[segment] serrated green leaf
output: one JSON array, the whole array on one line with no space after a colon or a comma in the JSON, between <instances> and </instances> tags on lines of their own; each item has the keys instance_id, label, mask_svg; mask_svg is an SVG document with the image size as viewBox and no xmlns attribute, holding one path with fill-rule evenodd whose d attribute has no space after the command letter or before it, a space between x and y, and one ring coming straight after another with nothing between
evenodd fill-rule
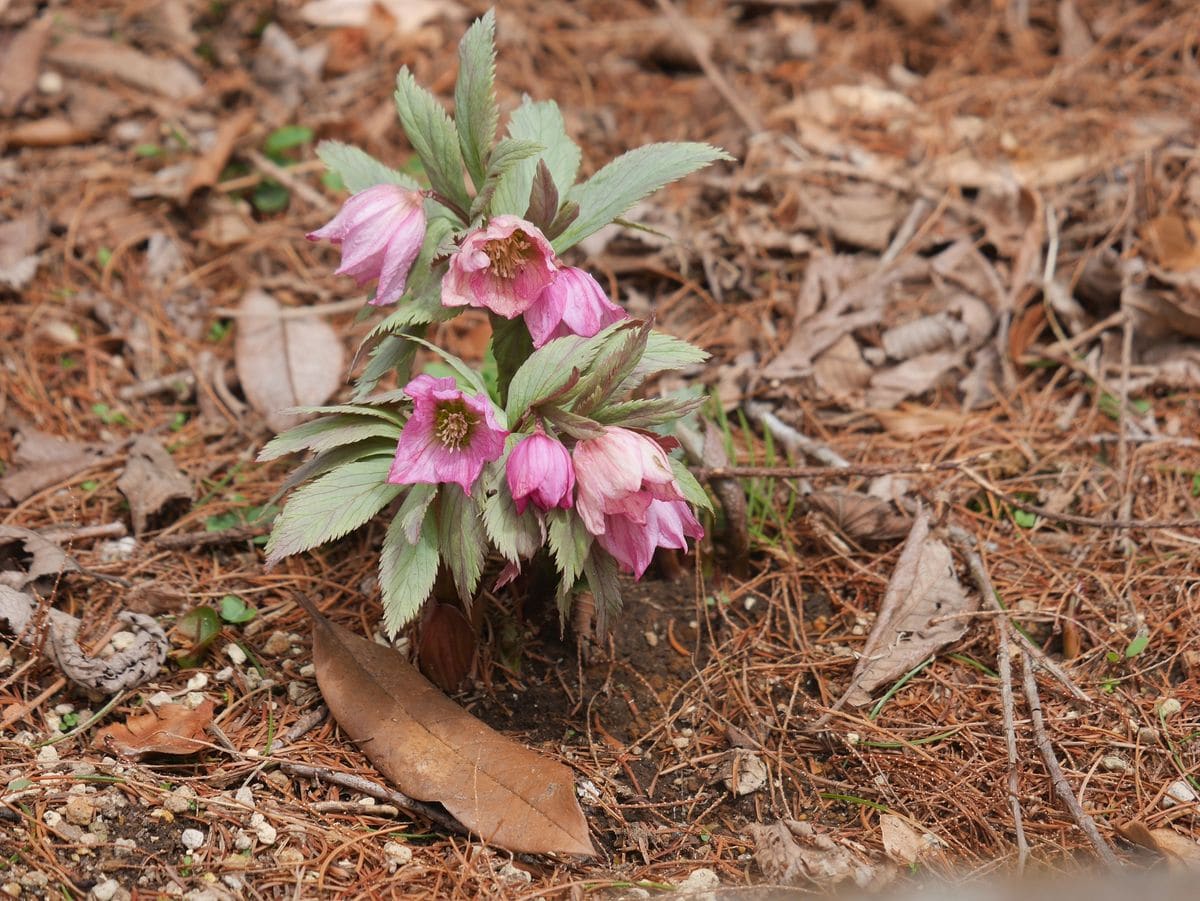
<instances>
[{"instance_id":1,"label":"serrated green leaf","mask_svg":"<svg viewBox=\"0 0 1200 901\"><path fill-rule=\"evenodd\" d=\"M438 493L439 486L428 484L416 484L411 486L394 519L399 522L408 543L416 543L419 531L425 519L427 510Z\"/></svg>"},{"instance_id":2,"label":"serrated green leaf","mask_svg":"<svg viewBox=\"0 0 1200 901\"><path fill-rule=\"evenodd\" d=\"M298 415L327 415L342 414L374 417L398 425L403 425L403 417L392 411L382 407L373 405L352 403L318 406L301 406L288 408L282 412Z\"/></svg>"},{"instance_id":3,"label":"serrated green leaf","mask_svg":"<svg viewBox=\"0 0 1200 901\"><path fill-rule=\"evenodd\" d=\"M504 481L504 468L507 458L507 454L494 464L491 487L483 505L483 523L487 536L498 552L511 561L529 557L541 546L543 539L542 529L533 511L528 508L524 514L518 514L514 502Z\"/></svg>"},{"instance_id":4,"label":"serrated green leaf","mask_svg":"<svg viewBox=\"0 0 1200 901\"><path fill-rule=\"evenodd\" d=\"M433 189L458 208L455 212L465 215L471 203L461 174L464 165L456 131L446 111L431 93L418 85L406 65L397 76L395 100L401 123L408 139L420 158Z\"/></svg>"},{"instance_id":5,"label":"serrated green leaf","mask_svg":"<svg viewBox=\"0 0 1200 901\"><path fill-rule=\"evenodd\" d=\"M503 176L521 162L537 155L544 147L539 143L522 139L507 138L498 143L490 156L486 175L477 195L471 204L470 215L472 220L482 214L492 199L499 183Z\"/></svg>"},{"instance_id":6,"label":"serrated green leaf","mask_svg":"<svg viewBox=\"0 0 1200 901\"><path fill-rule=\"evenodd\" d=\"M710 512L714 509L711 500L703 487L691 472L683 461L674 457L669 457L669 459L673 474L684 496L689 503Z\"/></svg>"},{"instance_id":7,"label":"serrated green leaf","mask_svg":"<svg viewBox=\"0 0 1200 901\"><path fill-rule=\"evenodd\" d=\"M564 196L573 185L582 157L581 150L567 134L561 112L553 101L533 102L527 98L511 115L508 131L509 137L537 142L545 147L539 154L516 165L500 180L491 202L491 215L508 214L522 216L528 207L531 188L538 161L544 160L560 196Z\"/></svg>"},{"instance_id":8,"label":"serrated green leaf","mask_svg":"<svg viewBox=\"0 0 1200 901\"><path fill-rule=\"evenodd\" d=\"M594 542L583 564L583 572L595 600L596 624L598 632L604 632L607 627L608 617L618 613L622 604L622 596L618 574L617 561Z\"/></svg>"},{"instance_id":9,"label":"serrated green leaf","mask_svg":"<svg viewBox=\"0 0 1200 901\"><path fill-rule=\"evenodd\" d=\"M598 438L604 434L605 428L600 424L589 418L551 404L545 404L537 408L538 414L554 426L556 430L578 440L584 440Z\"/></svg>"},{"instance_id":10,"label":"serrated green leaf","mask_svg":"<svg viewBox=\"0 0 1200 901\"><path fill-rule=\"evenodd\" d=\"M359 401L372 393L381 379L394 370L398 373L398 381L402 384L407 382L416 351L416 344L395 335L386 335L370 351L370 359L355 383L353 398Z\"/></svg>"},{"instance_id":11,"label":"serrated green leaf","mask_svg":"<svg viewBox=\"0 0 1200 901\"><path fill-rule=\"evenodd\" d=\"M648 322L636 322L616 340L608 342L597 355L589 370L569 394L573 410L582 415L589 415L592 411L609 402L621 385L635 370L645 351L651 331Z\"/></svg>"},{"instance_id":12,"label":"serrated green leaf","mask_svg":"<svg viewBox=\"0 0 1200 901\"><path fill-rule=\"evenodd\" d=\"M529 408L550 398L570 381L573 371L586 369L614 336L629 325L627 320L610 326L591 338L582 338L578 336L565 336L552 340L531 354L520 367L509 384L506 409L510 421L514 422Z\"/></svg>"},{"instance_id":13,"label":"serrated green leaf","mask_svg":"<svg viewBox=\"0 0 1200 901\"><path fill-rule=\"evenodd\" d=\"M377 456L394 457L396 441L389 439L381 439L375 438L353 444L335 448L317 455L292 470L284 481L264 506L273 505L289 491L299 485L351 462Z\"/></svg>"},{"instance_id":14,"label":"serrated green leaf","mask_svg":"<svg viewBox=\"0 0 1200 901\"><path fill-rule=\"evenodd\" d=\"M640 398L607 404L592 413L592 418L601 423L629 428L648 428L679 419L687 415L704 405L707 400L705 396L693 397L668 396L658 398L644 399Z\"/></svg>"},{"instance_id":15,"label":"serrated green leaf","mask_svg":"<svg viewBox=\"0 0 1200 901\"><path fill-rule=\"evenodd\" d=\"M399 494L403 486L389 484L386 480L391 463L387 456L358 460L335 469L295 491L275 520L266 549L268 565L273 565L283 558L341 537L363 525Z\"/></svg>"},{"instance_id":16,"label":"serrated green leaf","mask_svg":"<svg viewBox=\"0 0 1200 901\"><path fill-rule=\"evenodd\" d=\"M494 89L495 51L494 39L495 29L495 10L489 10L468 29L459 46L459 71L455 89L455 122L464 163L477 189L483 185L489 149L495 137L498 121L498 112Z\"/></svg>"},{"instance_id":17,"label":"serrated green leaf","mask_svg":"<svg viewBox=\"0 0 1200 901\"><path fill-rule=\"evenodd\" d=\"M469 607L479 583L486 552L486 537L479 504L475 498L468 497L459 485L443 485L439 495L439 541L441 557L449 568L461 600Z\"/></svg>"},{"instance_id":18,"label":"serrated green leaf","mask_svg":"<svg viewBox=\"0 0 1200 901\"><path fill-rule=\"evenodd\" d=\"M421 186L409 176L385 165L357 147L336 141L326 140L319 144L316 151L317 155L331 171L336 172L350 193L357 193L379 184L396 184L416 191Z\"/></svg>"},{"instance_id":19,"label":"serrated green leaf","mask_svg":"<svg viewBox=\"0 0 1200 901\"><path fill-rule=\"evenodd\" d=\"M553 509L546 513L548 543L557 568L561 576L561 584L568 588L574 584L581 574L593 540L579 516L572 510Z\"/></svg>"},{"instance_id":20,"label":"serrated green leaf","mask_svg":"<svg viewBox=\"0 0 1200 901\"><path fill-rule=\"evenodd\" d=\"M653 331L649 336L646 347L632 372L612 394L619 396L624 395L642 383L648 376L662 371L675 370L705 362L709 357L708 353L684 340L659 331Z\"/></svg>"},{"instance_id":21,"label":"serrated green leaf","mask_svg":"<svg viewBox=\"0 0 1200 901\"><path fill-rule=\"evenodd\" d=\"M264 446L257 458L258 462L264 462L304 450L320 453L345 445L376 437L398 439L400 428L397 424L370 416L335 415L306 422L275 437Z\"/></svg>"},{"instance_id":22,"label":"serrated green leaf","mask_svg":"<svg viewBox=\"0 0 1200 901\"><path fill-rule=\"evenodd\" d=\"M391 639L417 615L432 590L439 569L439 554L435 516L430 509L414 543L407 542L399 518L394 519L387 531L381 550L379 568L385 630Z\"/></svg>"},{"instance_id":23,"label":"serrated green leaf","mask_svg":"<svg viewBox=\"0 0 1200 901\"><path fill-rule=\"evenodd\" d=\"M634 149L613 160L593 175L587 182L572 189L566 196L580 205L580 215L553 243L555 251L561 253L614 220L643 198L664 186L718 160L733 159L725 151L707 144L691 142L655 143Z\"/></svg>"},{"instance_id":24,"label":"serrated green leaf","mask_svg":"<svg viewBox=\"0 0 1200 901\"><path fill-rule=\"evenodd\" d=\"M533 352L532 340L523 320L519 318L509 320L492 313L489 317L492 328L491 352L496 364L496 389L501 403L506 399L514 375Z\"/></svg>"}]
</instances>

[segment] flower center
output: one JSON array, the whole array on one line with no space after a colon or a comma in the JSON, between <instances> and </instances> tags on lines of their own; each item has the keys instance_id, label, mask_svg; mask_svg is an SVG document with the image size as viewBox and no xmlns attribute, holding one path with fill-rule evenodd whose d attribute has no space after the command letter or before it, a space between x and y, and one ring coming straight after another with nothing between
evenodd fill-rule
<instances>
[{"instance_id":1,"label":"flower center","mask_svg":"<svg viewBox=\"0 0 1200 901\"><path fill-rule=\"evenodd\" d=\"M524 231L516 230L509 237L491 240L485 243L483 249L490 261L492 271L501 278L510 279L524 266L532 254L533 246Z\"/></svg>"},{"instance_id":2,"label":"flower center","mask_svg":"<svg viewBox=\"0 0 1200 901\"><path fill-rule=\"evenodd\" d=\"M435 416L434 433L438 441L447 449L458 450L469 443L471 434L476 423L476 419L461 402L449 402L439 408Z\"/></svg>"}]
</instances>

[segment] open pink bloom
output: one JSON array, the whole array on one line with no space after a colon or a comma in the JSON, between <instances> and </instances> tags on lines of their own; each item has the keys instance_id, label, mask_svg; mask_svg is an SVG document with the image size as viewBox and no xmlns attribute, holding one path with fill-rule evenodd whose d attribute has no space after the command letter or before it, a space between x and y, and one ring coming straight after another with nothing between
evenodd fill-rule
<instances>
[{"instance_id":1,"label":"open pink bloom","mask_svg":"<svg viewBox=\"0 0 1200 901\"><path fill-rule=\"evenodd\" d=\"M620 306L611 301L595 278L581 268L569 267L560 270L552 283L544 289L536 302L525 311L525 321L536 349L555 338L568 335L591 337L609 325L625 318L626 314Z\"/></svg>"},{"instance_id":2,"label":"open pink bloom","mask_svg":"<svg viewBox=\"0 0 1200 901\"><path fill-rule=\"evenodd\" d=\"M375 279L379 280L376 295L370 302L375 305L392 304L403 295L409 273L421 249L426 234L426 221L421 193L393 184L379 184L352 195L334 218L325 226L307 235L309 241L328 240L342 250L341 264L335 273L352 276L360 287Z\"/></svg>"},{"instance_id":3,"label":"open pink bloom","mask_svg":"<svg viewBox=\"0 0 1200 901\"><path fill-rule=\"evenodd\" d=\"M518 513L524 513L530 500L541 511L557 508L568 509L572 506L575 474L570 455L562 443L547 435L539 426L535 432L522 440L511 451L506 464L506 478Z\"/></svg>"},{"instance_id":4,"label":"open pink bloom","mask_svg":"<svg viewBox=\"0 0 1200 901\"><path fill-rule=\"evenodd\" d=\"M466 306L485 308L507 319L514 319L536 302L543 291L554 279L559 266L550 243L536 226L513 215L500 215L491 219L486 227L467 236L449 262L449 267L442 284L442 304L447 307Z\"/></svg>"},{"instance_id":5,"label":"open pink bloom","mask_svg":"<svg viewBox=\"0 0 1200 901\"><path fill-rule=\"evenodd\" d=\"M652 438L627 429L612 426L599 438L580 441L573 452L579 492L576 508L588 531L596 537L602 547L639 578L650 564L656 546L686 549L686 537L701 538L704 531L692 513L673 475L666 453Z\"/></svg>"},{"instance_id":6,"label":"open pink bloom","mask_svg":"<svg viewBox=\"0 0 1200 901\"><path fill-rule=\"evenodd\" d=\"M387 481L394 484L422 484L457 483L469 494L485 463L498 459L502 454L508 432L498 426L491 402L483 395L469 396L460 391L453 378L436 378L422 373L408 383L404 390L414 400L414 410L401 432L394 460Z\"/></svg>"}]
</instances>

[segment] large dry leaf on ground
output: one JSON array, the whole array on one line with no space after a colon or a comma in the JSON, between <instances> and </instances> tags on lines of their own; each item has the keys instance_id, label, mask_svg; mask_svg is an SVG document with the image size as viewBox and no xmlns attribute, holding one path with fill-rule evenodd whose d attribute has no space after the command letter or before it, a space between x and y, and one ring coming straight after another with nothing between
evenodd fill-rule
<instances>
[{"instance_id":1,"label":"large dry leaf on ground","mask_svg":"<svg viewBox=\"0 0 1200 901\"><path fill-rule=\"evenodd\" d=\"M336 332L325 321L312 317L289 316L272 296L253 289L243 299L237 326L236 361L239 379L247 399L263 415L271 428L281 432L297 423L297 416L282 412L292 407L320 405L330 398L342 383L344 362L344 349Z\"/></svg>"},{"instance_id":2,"label":"large dry leaf on ground","mask_svg":"<svg viewBox=\"0 0 1200 901\"><path fill-rule=\"evenodd\" d=\"M99 731L93 741L93 747L100 749L112 749L124 756L134 757L152 753L183 756L193 754L204 749L210 743L204 739L205 730L212 721L215 704L212 700L206 700L193 709L179 704L165 704L156 708L152 706L143 714L129 717L124 724L113 724Z\"/></svg>"},{"instance_id":3,"label":"large dry leaf on ground","mask_svg":"<svg viewBox=\"0 0 1200 901\"><path fill-rule=\"evenodd\" d=\"M83 74L117 79L137 88L149 91L174 100L188 100L201 92L202 81L188 66L178 59L162 59L149 56L130 46L105 39L75 35L66 37L47 52L47 57L52 63Z\"/></svg>"},{"instance_id":4,"label":"large dry leaf on ground","mask_svg":"<svg viewBox=\"0 0 1200 901\"><path fill-rule=\"evenodd\" d=\"M103 458L104 449L99 446L59 438L26 426L19 426L15 438L17 446L12 459L14 465L0 481L0 495L5 495L19 502L47 487L75 475L93 465Z\"/></svg>"},{"instance_id":5,"label":"large dry leaf on ground","mask_svg":"<svg viewBox=\"0 0 1200 901\"><path fill-rule=\"evenodd\" d=\"M1116 826L1118 833L1126 840L1159 854L1166 859L1169 867L1178 870L1195 870L1200 868L1200 843L1167 827L1150 829L1144 822L1135 820Z\"/></svg>"},{"instance_id":6,"label":"large dry leaf on ground","mask_svg":"<svg viewBox=\"0 0 1200 901\"><path fill-rule=\"evenodd\" d=\"M23 289L33 277L37 269L39 260L36 251L48 229L48 217L41 211L36 211L0 224L0 287L7 287L17 290Z\"/></svg>"},{"instance_id":7,"label":"large dry leaf on ground","mask_svg":"<svg viewBox=\"0 0 1200 901\"><path fill-rule=\"evenodd\" d=\"M319 687L336 721L375 766L404 792L416 799L443 804L461 823L486 841L516 852L594 855L586 820L576 799L571 771L500 734L462 710L395 652L328 621L305 599L300 601L314 618L314 661Z\"/></svg>"},{"instance_id":8,"label":"large dry leaf on ground","mask_svg":"<svg viewBox=\"0 0 1200 901\"><path fill-rule=\"evenodd\" d=\"M378 26L378 11L382 10L394 23L394 31L401 34L415 32L427 24L440 18L458 19L462 16L463 8L453 0L311 0L300 9L300 17L310 24L327 27L357 27Z\"/></svg>"},{"instance_id":9,"label":"large dry leaf on ground","mask_svg":"<svg viewBox=\"0 0 1200 901\"><path fill-rule=\"evenodd\" d=\"M937 386L944 376L951 370L962 363L965 357L965 350L959 349L921 354L895 366L879 371L872 377L866 397L866 403L869 408L877 410L892 409L907 398L921 395Z\"/></svg>"},{"instance_id":10,"label":"large dry leaf on ground","mask_svg":"<svg viewBox=\"0 0 1200 901\"><path fill-rule=\"evenodd\" d=\"M866 888L876 881L877 871L868 861L854 854L845 846L828 835L817 832L811 824L792 820L781 820L769 825L751 824L748 831L755 844L755 859L764 876L772 883L789 886L812 884L825 891L848 881L859 888Z\"/></svg>"},{"instance_id":11,"label":"large dry leaf on ground","mask_svg":"<svg viewBox=\"0 0 1200 901\"><path fill-rule=\"evenodd\" d=\"M856 707L869 703L873 689L898 677L963 634L969 622L969 614L978 608L978 599L966 592L959 581L950 551L944 543L930 536L928 514L922 509L914 522L890 581L876 620L842 702Z\"/></svg>"},{"instance_id":12,"label":"large dry leaf on ground","mask_svg":"<svg viewBox=\"0 0 1200 901\"><path fill-rule=\"evenodd\" d=\"M178 469L170 455L156 440L147 436L137 438L130 449L127 464L117 483L119 489L125 496L129 503L134 532L139 535L145 530L148 519L158 513L173 501L192 499L192 483Z\"/></svg>"},{"instance_id":13,"label":"large dry leaf on ground","mask_svg":"<svg viewBox=\"0 0 1200 901\"><path fill-rule=\"evenodd\" d=\"M808 497L809 504L827 517L837 529L847 537L858 542L883 542L894 541L906 535L911 528L912 520L908 515L899 512L888 501L859 492L838 489L815 492Z\"/></svg>"}]
</instances>

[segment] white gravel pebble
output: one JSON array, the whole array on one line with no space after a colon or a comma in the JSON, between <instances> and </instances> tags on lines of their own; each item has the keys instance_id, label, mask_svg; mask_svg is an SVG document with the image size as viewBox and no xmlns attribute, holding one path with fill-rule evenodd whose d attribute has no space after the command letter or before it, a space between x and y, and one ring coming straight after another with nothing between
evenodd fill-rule
<instances>
[{"instance_id":1,"label":"white gravel pebble","mask_svg":"<svg viewBox=\"0 0 1200 901\"><path fill-rule=\"evenodd\" d=\"M48 745L38 750L37 761L44 764L58 762L60 758L56 747L52 745Z\"/></svg>"},{"instance_id":2,"label":"white gravel pebble","mask_svg":"<svg viewBox=\"0 0 1200 901\"><path fill-rule=\"evenodd\" d=\"M120 889L119 883L113 879L107 879L96 884L91 890L90 897L99 901L111 901Z\"/></svg>"},{"instance_id":3,"label":"white gravel pebble","mask_svg":"<svg viewBox=\"0 0 1200 901\"><path fill-rule=\"evenodd\" d=\"M253 808L255 804L253 793L250 787L245 785L238 788L234 794L234 800L243 805Z\"/></svg>"},{"instance_id":4,"label":"white gravel pebble","mask_svg":"<svg viewBox=\"0 0 1200 901\"><path fill-rule=\"evenodd\" d=\"M225 653L235 666L240 666L246 663L247 659L246 654L238 644L230 642L224 648Z\"/></svg>"},{"instance_id":5,"label":"white gravel pebble","mask_svg":"<svg viewBox=\"0 0 1200 901\"><path fill-rule=\"evenodd\" d=\"M200 672L191 677L186 684L186 689L191 692L200 691L208 685L209 678L206 673Z\"/></svg>"},{"instance_id":6,"label":"white gravel pebble","mask_svg":"<svg viewBox=\"0 0 1200 901\"><path fill-rule=\"evenodd\" d=\"M205 842L205 835L201 830L190 828L184 830L180 836L180 840L183 846L189 851L194 851L200 848Z\"/></svg>"},{"instance_id":7,"label":"white gravel pebble","mask_svg":"<svg viewBox=\"0 0 1200 901\"><path fill-rule=\"evenodd\" d=\"M411 862L413 855L412 850L406 845L396 842L388 842L383 846L383 851L388 859L388 863L389 869L393 871Z\"/></svg>"},{"instance_id":8,"label":"white gravel pebble","mask_svg":"<svg viewBox=\"0 0 1200 901\"><path fill-rule=\"evenodd\" d=\"M266 820L263 814L259 813L255 813L251 816L250 823L250 828L254 830L257 837L260 842L267 846L273 845L277 838L277 831L275 827Z\"/></svg>"},{"instance_id":9,"label":"white gravel pebble","mask_svg":"<svg viewBox=\"0 0 1200 901\"><path fill-rule=\"evenodd\" d=\"M1181 779L1173 782L1168 786L1161 802L1161 807L1168 808L1180 804L1189 804L1198 800L1196 793L1186 781Z\"/></svg>"}]
</instances>

